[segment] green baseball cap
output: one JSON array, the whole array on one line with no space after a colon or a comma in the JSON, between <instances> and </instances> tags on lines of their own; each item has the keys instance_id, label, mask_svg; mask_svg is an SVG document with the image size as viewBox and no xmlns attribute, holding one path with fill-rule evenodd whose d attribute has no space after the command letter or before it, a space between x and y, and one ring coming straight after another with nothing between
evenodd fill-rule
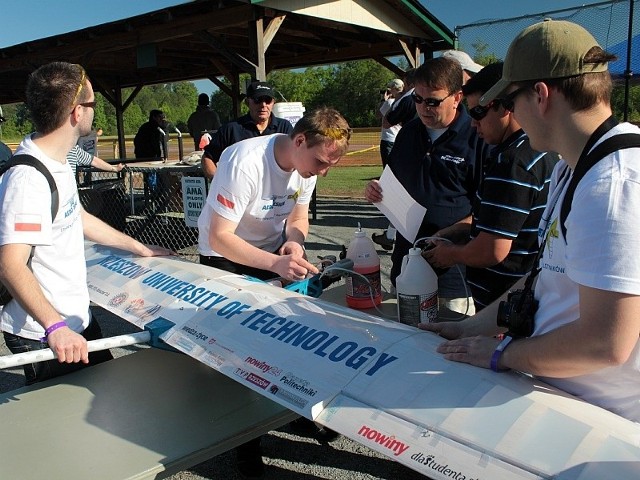
<instances>
[{"instance_id":1,"label":"green baseball cap","mask_svg":"<svg viewBox=\"0 0 640 480\"><path fill-rule=\"evenodd\" d=\"M504 63L501 79L480 98L479 103L484 106L501 95L511 83L516 82L561 78L591 73L603 72L607 71L608 63L584 63L584 57L595 46L599 46L594 37L583 27L572 22L546 19L525 29L510 44Z\"/></svg>"}]
</instances>

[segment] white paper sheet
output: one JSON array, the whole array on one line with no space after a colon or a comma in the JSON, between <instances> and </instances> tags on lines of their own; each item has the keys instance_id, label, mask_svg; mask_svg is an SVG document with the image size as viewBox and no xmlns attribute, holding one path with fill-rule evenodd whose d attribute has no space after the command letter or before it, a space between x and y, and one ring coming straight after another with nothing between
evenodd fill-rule
<instances>
[{"instance_id":1,"label":"white paper sheet","mask_svg":"<svg viewBox=\"0 0 640 480\"><path fill-rule=\"evenodd\" d=\"M386 166L379 180L380 185L383 193L383 201L374 204L387 218L391 223L401 234L404 238L413 243L416 239L418 231L426 213L426 208L416 202L399 182L389 167Z\"/></svg>"}]
</instances>

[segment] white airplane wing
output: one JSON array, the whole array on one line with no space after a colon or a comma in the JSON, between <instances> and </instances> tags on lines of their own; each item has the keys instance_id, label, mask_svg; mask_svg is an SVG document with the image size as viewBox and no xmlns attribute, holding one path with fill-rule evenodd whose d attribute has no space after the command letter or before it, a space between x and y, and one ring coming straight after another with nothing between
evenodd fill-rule
<instances>
[{"instance_id":1,"label":"white airplane wing","mask_svg":"<svg viewBox=\"0 0 640 480\"><path fill-rule=\"evenodd\" d=\"M444 480L557 478L566 479L640 478L640 425L582 401L527 376L511 372L498 374L491 371L444 360L435 350L442 339L430 333L208 267L175 259L137 257L87 243L88 283L92 301L140 327L158 318L165 318L175 325L160 336L164 342L303 416L310 418L431 478Z\"/></svg>"}]
</instances>

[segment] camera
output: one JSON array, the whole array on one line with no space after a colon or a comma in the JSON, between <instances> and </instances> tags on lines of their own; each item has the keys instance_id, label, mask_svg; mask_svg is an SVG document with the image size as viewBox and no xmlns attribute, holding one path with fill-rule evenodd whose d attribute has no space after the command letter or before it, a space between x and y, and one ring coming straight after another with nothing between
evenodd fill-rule
<instances>
[{"instance_id":1,"label":"camera","mask_svg":"<svg viewBox=\"0 0 640 480\"><path fill-rule=\"evenodd\" d=\"M529 289L524 290L516 290L509 293L506 301L501 301L498 308L497 319L497 325L508 329L508 335L515 337L528 337L533 333L534 323L534 316L538 306L538 301L534 299L533 292Z\"/></svg>"}]
</instances>

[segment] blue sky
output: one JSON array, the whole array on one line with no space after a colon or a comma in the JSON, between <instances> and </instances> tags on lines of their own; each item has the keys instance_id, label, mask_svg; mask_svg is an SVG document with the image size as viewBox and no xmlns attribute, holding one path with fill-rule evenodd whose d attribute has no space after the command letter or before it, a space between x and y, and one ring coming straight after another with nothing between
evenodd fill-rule
<instances>
[{"instance_id":1,"label":"blue sky","mask_svg":"<svg viewBox=\"0 0 640 480\"><path fill-rule=\"evenodd\" d=\"M0 27L0 48L40 38L58 34L129 17L185 2L177 0L104 0L97 2L88 2L84 0L3 0L3 21ZM464 25L481 20L512 17L595 3L600 0L533 0L421 0L422 4L441 21L452 30L458 25ZM196 83L199 90L209 93L214 86L209 80Z\"/></svg>"}]
</instances>

